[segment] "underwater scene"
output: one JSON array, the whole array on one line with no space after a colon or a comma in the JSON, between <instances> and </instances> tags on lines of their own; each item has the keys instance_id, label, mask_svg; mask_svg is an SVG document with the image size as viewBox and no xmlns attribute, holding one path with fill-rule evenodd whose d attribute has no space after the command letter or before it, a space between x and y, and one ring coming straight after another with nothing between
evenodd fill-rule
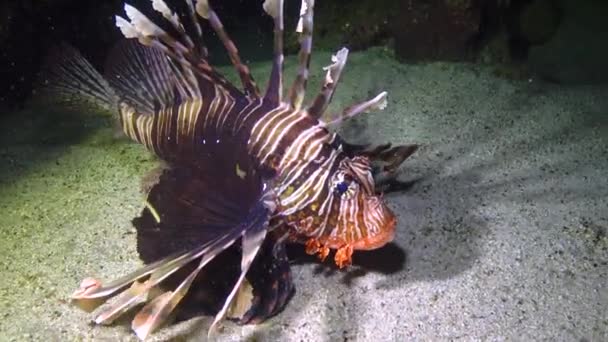
<instances>
[{"instance_id":1,"label":"underwater scene","mask_svg":"<svg viewBox=\"0 0 608 342\"><path fill-rule=\"evenodd\" d=\"M38 1L26 0L0 3L0 266L0 341L608 341L608 25L608 3L600 0L179 0Z\"/></svg>"}]
</instances>

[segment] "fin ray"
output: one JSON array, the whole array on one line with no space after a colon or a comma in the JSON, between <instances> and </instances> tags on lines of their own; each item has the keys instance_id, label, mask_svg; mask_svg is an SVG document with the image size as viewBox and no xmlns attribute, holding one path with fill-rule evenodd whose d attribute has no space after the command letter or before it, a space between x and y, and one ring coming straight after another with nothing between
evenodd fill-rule
<instances>
[{"instance_id":1,"label":"fin ray","mask_svg":"<svg viewBox=\"0 0 608 342\"><path fill-rule=\"evenodd\" d=\"M344 47L336 53L337 54L332 56L332 64L324 68L327 72L325 78L323 86L315 99L308 109L308 114L319 120L325 112L332 99L340 78L341 73L345 65L349 50Z\"/></svg>"},{"instance_id":2,"label":"fin ray","mask_svg":"<svg viewBox=\"0 0 608 342\"><path fill-rule=\"evenodd\" d=\"M82 104L90 104L106 112L116 115L118 108L118 97L110 85L96 69L73 47L65 42L50 50L43 65L42 72L38 81L37 87L43 97L55 102L78 108Z\"/></svg>"},{"instance_id":3,"label":"fin ray","mask_svg":"<svg viewBox=\"0 0 608 342\"><path fill-rule=\"evenodd\" d=\"M208 2L208 0L197 0L197 11L203 18L207 19L223 44L229 56L232 63L240 78L246 94L249 97L255 99L259 98L259 91L257 86L254 81L249 69L241 60L237 48L225 30L220 19Z\"/></svg>"},{"instance_id":4,"label":"fin ray","mask_svg":"<svg viewBox=\"0 0 608 342\"><path fill-rule=\"evenodd\" d=\"M175 81L171 67L164 54L157 49L143 45L130 40L124 40L117 44L110 54L105 73L106 78L126 102L133 107L141 114L152 115L157 108L156 103L166 106L171 105L174 101L174 86L180 86Z\"/></svg>"},{"instance_id":5,"label":"fin ray","mask_svg":"<svg viewBox=\"0 0 608 342\"><path fill-rule=\"evenodd\" d=\"M283 64L284 58L283 51L284 41L283 43L284 21L284 4L283 0L265 0L263 7L266 12L273 18L274 24L274 55L272 68L268 83L267 89L264 98L278 105L282 101L283 73Z\"/></svg>"},{"instance_id":6,"label":"fin ray","mask_svg":"<svg viewBox=\"0 0 608 342\"><path fill-rule=\"evenodd\" d=\"M186 1L191 23L194 28L196 42L189 36L181 22L176 28L179 33L180 37L176 38L155 24L137 9L125 3L124 9L129 20L116 15L116 26L120 28L124 36L129 39L136 38L143 45L157 48L174 61L176 65L174 69L181 74L181 78L188 80L191 85L189 89L191 98L202 98L205 94L204 88L215 87L221 88L234 97L242 96L242 92L229 82L206 61L207 54L202 37L202 33L194 7L191 0ZM163 19L169 21L175 29L174 18L179 21L179 17L170 16L168 20L163 14Z\"/></svg>"},{"instance_id":7,"label":"fin ray","mask_svg":"<svg viewBox=\"0 0 608 342\"><path fill-rule=\"evenodd\" d=\"M243 230L242 246L241 272L229 295L220 310L216 315L208 333L209 338L214 334L220 322L224 319L240 288L244 281L245 277L262 245L266 236L271 212L274 211L274 193L268 192L263 196L256 209L253 210L254 214L250 218L249 229Z\"/></svg>"},{"instance_id":8,"label":"fin ray","mask_svg":"<svg viewBox=\"0 0 608 342\"><path fill-rule=\"evenodd\" d=\"M314 0L302 0L299 20L296 31L300 34L300 50L298 54L299 64L297 74L289 92L289 102L292 108L296 109L300 109L303 100L305 96L307 80L308 80L309 68L312 46L313 18L313 14Z\"/></svg>"}]
</instances>

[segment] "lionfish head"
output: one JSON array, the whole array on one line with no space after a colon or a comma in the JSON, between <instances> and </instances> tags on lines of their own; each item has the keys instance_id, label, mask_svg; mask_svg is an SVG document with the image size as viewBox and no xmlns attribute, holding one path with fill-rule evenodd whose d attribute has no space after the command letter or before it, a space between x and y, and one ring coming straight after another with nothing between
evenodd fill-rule
<instances>
[{"instance_id":1,"label":"lionfish head","mask_svg":"<svg viewBox=\"0 0 608 342\"><path fill-rule=\"evenodd\" d=\"M386 204L381 195L376 193L369 159L364 156L349 157L340 153L333 166L329 168L324 191L319 191L323 195L299 213L298 218L295 223L296 231L303 232L306 242L306 253L311 254L318 254L319 258L324 260L332 249L336 250L335 259L336 264L341 268L350 264L352 255L354 250L371 250L379 248L392 241L394 236L396 221L395 215Z\"/></svg>"},{"instance_id":2,"label":"lionfish head","mask_svg":"<svg viewBox=\"0 0 608 342\"><path fill-rule=\"evenodd\" d=\"M329 195L336 204L332 209L337 219L329 237L337 236L356 250L369 250L381 247L393 239L396 222L395 216L383 200L381 194L376 194L369 160L365 157L358 156L353 158L346 157L340 161L337 168L330 177L328 184L330 188Z\"/></svg>"}]
</instances>

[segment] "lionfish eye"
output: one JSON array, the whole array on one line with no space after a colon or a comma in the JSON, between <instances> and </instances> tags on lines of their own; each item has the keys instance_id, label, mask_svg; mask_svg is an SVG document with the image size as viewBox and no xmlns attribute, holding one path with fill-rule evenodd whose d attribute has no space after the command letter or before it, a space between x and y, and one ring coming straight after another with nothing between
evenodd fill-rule
<instances>
[{"instance_id":1,"label":"lionfish eye","mask_svg":"<svg viewBox=\"0 0 608 342\"><path fill-rule=\"evenodd\" d=\"M349 188L349 183L346 181L341 181L335 185L335 188L336 192L340 195L344 195L342 194L346 193Z\"/></svg>"}]
</instances>

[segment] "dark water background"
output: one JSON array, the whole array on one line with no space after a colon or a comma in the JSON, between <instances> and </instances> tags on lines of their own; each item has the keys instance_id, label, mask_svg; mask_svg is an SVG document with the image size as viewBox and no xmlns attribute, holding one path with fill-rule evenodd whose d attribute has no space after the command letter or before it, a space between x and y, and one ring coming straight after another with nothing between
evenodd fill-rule
<instances>
[{"instance_id":1,"label":"dark water background","mask_svg":"<svg viewBox=\"0 0 608 342\"><path fill-rule=\"evenodd\" d=\"M394 0L336 0L332 1L316 1L315 46L330 49L340 43L355 49L363 49L376 45L386 45L395 51L397 58L404 62L443 60L460 60L501 65L501 72L507 77L525 77L521 74L537 73L546 79L557 82L596 83L608 80L606 40L608 36L608 27L604 19L608 13L608 5L602 0L479 0L449 1L441 0L402 2ZM122 13L122 0L97 1L57 0L38 1L30 0L19 1L13 0L0 3L0 63L1 67L0 108L9 108L22 105L31 94L32 86L48 48L64 40L75 46L98 67L103 67L107 52L121 36L114 26L114 15ZM248 61L268 60L270 56L272 21L261 9L262 0L225 0L211 2ZM299 7L298 1L286 1L286 33L294 26ZM208 39L212 62L222 64L228 62L215 39ZM129 2L139 8L149 8L149 1L139 0ZM294 53L296 42L287 38L288 53ZM212 33L207 30L206 35L211 38Z\"/></svg>"},{"instance_id":2,"label":"dark water background","mask_svg":"<svg viewBox=\"0 0 608 342\"><path fill-rule=\"evenodd\" d=\"M420 143L422 147L403 168L402 180L420 179L413 188L386 198L400 219L395 243L375 252L355 255L355 266L348 273L299 259L293 268L297 292L286 311L256 331L231 327L225 339L247 336L263 340L531 340L608 341L608 290L608 85L608 2L600 0L438 0L416 1L378 0L317 0L315 40L309 94L315 94L324 76L321 68L329 63L331 53L343 45L353 48L333 108L342 108L387 89L390 106L383 112L367 114L341 127L345 137L356 142ZM71 43L101 69L107 53L121 35L114 25L113 14L122 14L122 1L18 0L0 2L0 270L0 340L129 340L132 336L127 323L108 327L90 327L87 316L65 301L84 276L93 275L110 280L139 266L131 221L142 210L140 180L158 161L140 146L117 137L112 119L92 113L74 113L30 101L34 82L47 48L63 40ZM270 71L272 21L261 10L262 1L226 0L212 2L261 87ZM210 322L202 318L159 332L159 339L200 340ZM290 0L286 15L286 85L295 72L297 45L290 34L300 5ZM207 29L211 61L225 71L231 70L221 46ZM148 0L130 1L139 8L150 8Z\"/></svg>"}]
</instances>

